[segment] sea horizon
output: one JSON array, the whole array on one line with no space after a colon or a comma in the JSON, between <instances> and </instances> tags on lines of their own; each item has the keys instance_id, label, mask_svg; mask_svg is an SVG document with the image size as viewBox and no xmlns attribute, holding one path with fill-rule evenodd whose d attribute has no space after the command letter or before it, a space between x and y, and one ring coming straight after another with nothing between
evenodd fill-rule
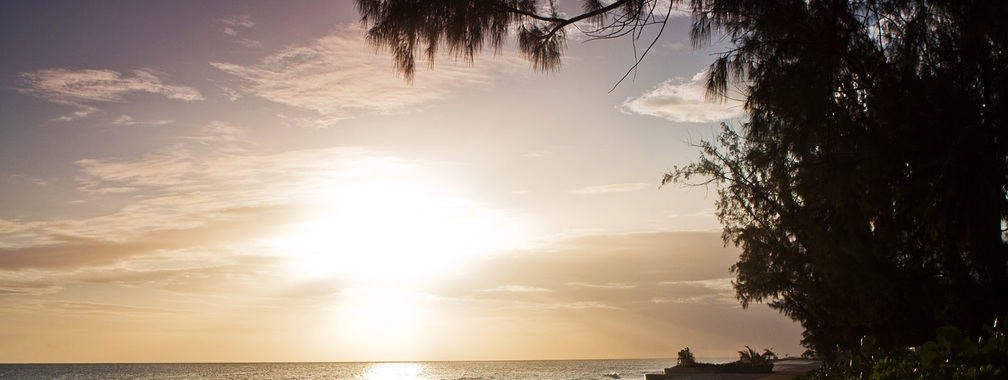
<instances>
[{"instance_id":1,"label":"sea horizon","mask_svg":"<svg viewBox=\"0 0 1008 380\"><path fill-rule=\"evenodd\" d=\"M203 363L0 363L0 379L67 379L80 380L103 379L256 379L267 380L290 379L403 380L474 380L577 379L581 380L630 379L644 379L647 373L661 373L663 369L674 365L675 359L652 358L648 359L594 359L556 360L544 359L522 360L434 361L311 362L241 362ZM735 360L723 357L698 358L703 361Z\"/></svg>"},{"instance_id":2,"label":"sea horizon","mask_svg":"<svg viewBox=\"0 0 1008 380\"><path fill-rule=\"evenodd\" d=\"M572 361L606 361L629 360L667 360L675 362L675 358L651 357L653 358L586 358L564 359L454 359L432 360L362 360L308 361L163 361L147 361L97 362L0 362L0 365L16 365L20 364L33 365L41 365L52 364L57 365L96 364L100 365L105 364L294 364L357 363L443 363L466 362L549 362ZM719 356L709 356L705 357L696 357L697 361L704 362L720 363L737 360L737 357ZM788 357L780 359L793 359Z\"/></svg>"}]
</instances>

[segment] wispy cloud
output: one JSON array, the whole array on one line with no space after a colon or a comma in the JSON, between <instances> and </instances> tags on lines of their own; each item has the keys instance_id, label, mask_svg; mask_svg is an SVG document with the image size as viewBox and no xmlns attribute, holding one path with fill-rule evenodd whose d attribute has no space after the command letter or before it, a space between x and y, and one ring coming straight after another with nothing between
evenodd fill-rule
<instances>
[{"instance_id":1,"label":"wispy cloud","mask_svg":"<svg viewBox=\"0 0 1008 380\"><path fill-rule=\"evenodd\" d=\"M112 122L112 123L116 125L163 125L170 124L173 122L170 120L147 120L149 121L136 120L132 117L127 115L122 115Z\"/></svg>"},{"instance_id":2,"label":"wispy cloud","mask_svg":"<svg viewBox=\"0 0 1008 380\"><path fill-rule=\"evenodd\" d=\"M202 100L202 96L198 90L191 87L166 84L157 74L149 70L134 70L128 75L112 70L98 70L94 69L74 70L59 68L53 68L22 73L18 76L22 86L17 89L20 93L36 97L51 102L81 108L76 112L60 117L61 120L71 120L87 116L100 110L92 104L106 102L119 102L132 93L149 93L158 94L170 99L189 101Z\"/></svg>"},{"instance_id":3,"label":"wispy cloud","mask_svg":"<svg viewBox=\"0 0 1008 380\"><path fill-rule=\"evenodd\" d=\"M526 252L494 255L471 268L473 272L461 283L456 284L453 296L460 299L497 304L504 308L512 308L559 311L583 308L636 310L651 313L684 303L708 306L736 305L728 269L738 258L737 249L722 247L719 232L671 232L581 236L546 244Z\"/></svg>"},{"instance_id":4,"label":"wispy cloud","mask_svg":"<svg viewBox=\"0 0 1008 380\"><path fill-rule=\"evenodd\" d=\"M364 41L359 27L341 27L328 35L306 44L289 47L265 58L255 65L242 65L224 62L212 62L213 66L236 77L241 83L234 86L241 95L258 97L290 106L307 113L284 117L293 125L310 128L326 128L341 120L363 113L381 114L411 112L426 103L449 96L452 91L464 87L488 83L493 77L490 72L513 66L526 65L515 59L503 58L477 64L473 67L445 66L418 76L411 86L392 73L390 60L387 54L376 52Z\"/></svg>"},{"instance_id":5,"label":"wispy cloud","mask_svg":"<svg viewBox=\"0 0 1008 380\"><path fill-rule=\"evenodd\" d=\"M571 193L582 194L601 194L608 193L627 192L638 191L646 188L651 184L645 183L620 183L618 184L613 184L590 186L570 191Z\"/></svg>"},{"instance_id":6,"label":"wispy cloud","mask_svg":"<svg viewBox=\"0 0 1008 380\"><path fill-rule=\"evenodd\" d=\"M563 303L559 304L547 305L547 308L558 309L571 309L575 310L598 309L619 310L623 308L614 306L601 302L595 301L578 301L580 302Z\"/></svg>"},{"instance_id":7,"label":"wispy cloud","mask_svg":"<svg viewBox=\"0 0 1008 380\"><path fill-rule=\"evenodd\" d=\"M566 284L570 286L590 288L607 289L633 289L637 287L636 285L628 284L615 283L597 284L582 282L570 282Z\"/></svg>"},{"instance_id":8,"label":"wispy cloud","mask_svg":"<svg viewBox=\"0 0 1008 380\"><path fill-rule=\"evenodd\" d=\"M173 314L179 312L177 311L164 308L146 307L141 307L117 304L69 301L56 301L48 302L47 309L64 313L98 315L111 315L118 316L136 314L165 313Z\"/></svg>"},{"instance_id":9,"label":"wispy cloud","mask_svg":"<svg viewBox=\"0 0 1008 380\"><path fill-rule=\"evenodd\" d=\"M545 302L541 301L513 300L487 299L481 299L476 302L495 304L502 309L518 309L536 311L559 311L600 309L609 310L620 310L624 308L609 304L599 301L566 301L558 300Z\"/></svg>"},{"instance_id":10,"label":"wispy cloud","mask_svg":"<svg viewBox=\"0 0 1008 380\"><path fill-rule=\"evenodd\" d=\"M706 71L697 74L689 80L678 78L667 80L639 97L626 99L620 108L623 112L654 116L677 122L688 122L703 123L720 121L743 116L744 112L741 101L730 99L722 101L707 101L705 97L706 92L705 85Z\"/></svg>"},{"instance_id":11,"label":"wispy cloud","mask_svg":"<svg viewBox=\"0 0 1008 380\"><path fill-rule=\"evenodd\" d=\"M238 38L237 43L245 47L250 48L259 48L263 46L263 44L259 41L246 38Z\"/></svg>"},{"instance_id":12,"label":"wispy cloud","mask_svg":"<svg viewBox=\"0 0 1008 380\"><path fill-rule=\"evenodd\" d=\"M282 268L285 262L283 257L255 255L222 247L186 247L178 249L165 249L163 245L159 249L145 253L134 252L129 256L121 259L114 264L98 267L77 267L70 271L51 268L44 272L47 278L62 282L102 284L165 290L180 293L194 294L241 295L255 294L261 297L271 297L304 299L335 294L341 290L343 283L337 279L321 279L313 281L301 281L285 277L285 273L276 269ZM272 289L266 290L261 286L265 283L272 284Z\"/></svg>"},{"instance_id":13,"label":"wispy cloud","mask_svg":"<svg viewBox=\"0 0 1008 380\"><path fill-rule=\"evenodd\" d=\"M502 285L495 288L483 290L485 292L503 292L526 293L531 293L552 292L552 290L544 288L527 286L519 285Z\"/></svg>"},{"instance_id":14,"label":"wispy cloud","mask_svg":"<svg viewBox=\"0 0 1008 380\"><path fill-rule=\"evenodd\" d=\"M218 22L225 25L233 27L253 28L256 24L252 19L251 15L234 15L232 16L225 17L218 19Z\"/></svg>"},{"instance_id":15,"label":"wispy cloud","mask_svg":"<svg viewBox=\"0 0 1008 380\"><path fill-rule=\"evenodd\" d=\"M15 272L10 272L4 276L0 276L0 296L7 295L31 295L35 296L54 293L64 289L60 286L56 285L53 281L49 280L31 278L27 278L23 274Z\"/></svg>"},{"instance_id":16,"label":"wispy cloud","mask_svg":"<svg viewBox=\"0 0 1008 380\"><path fill-rule=\"evenodd\" d=\"M734 289L732 282L733 278L719 278L715 279L690 281L672 281L660 282L658 285L664 288L662 293L669 296L652 298L651 302L656 303L683 303L694 304L698 303L717 304L737 304Z\"/></svg>"},{"instance_id":17,"label":"wispy cloud","mask_svg":"<svg viewBox=\"0 0 1008 380\"><path fill-rule=\"evenodd\" d=\"M257 48L262 47L262 43L258 41L239 36L242 32L238 31L241 29L247 30L253 28L256 24L250 15L232 15L234 16L224 17L217 20L217 21L221 26L221 32L229 36L236 38L236 41L243 46L250 48Z\"/></svg>"},{"instance_id":18,"label":"wispy cloud","mask_svg":"<svg viewBox=\"0 0 1008 380\"><path fill-rule=\"evenodd\" d=\"M732 278L718 278L716 279L685 281L668 281L658 283L664 286L688 286L716 290L733 290Z\"/></svg>"}]
</instances>

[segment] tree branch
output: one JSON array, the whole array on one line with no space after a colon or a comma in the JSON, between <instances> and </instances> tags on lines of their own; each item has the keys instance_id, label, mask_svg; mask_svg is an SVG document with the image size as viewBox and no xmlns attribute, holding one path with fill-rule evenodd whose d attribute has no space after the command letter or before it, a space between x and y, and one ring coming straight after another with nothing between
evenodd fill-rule
<instances>
[{"instance_id":1,"label":"tree branch","mask_svg":"<svg viewBox=\"0 0 1008 380\"><path fill-rule=\"evenodd\" d=\"M507 12L525 16L537 20L544 21L556 24L549 32L543 35L542 39L546 39L550 38L566 26L582 20L598 16L609 12L617 8L631 0L619 0L611 4L602 8L589 12L584 13L569 19L565 18L551 17L542 16L535 13L526 11L512 7L500 5L497 6Z\"/></svg>"}]
</instances>

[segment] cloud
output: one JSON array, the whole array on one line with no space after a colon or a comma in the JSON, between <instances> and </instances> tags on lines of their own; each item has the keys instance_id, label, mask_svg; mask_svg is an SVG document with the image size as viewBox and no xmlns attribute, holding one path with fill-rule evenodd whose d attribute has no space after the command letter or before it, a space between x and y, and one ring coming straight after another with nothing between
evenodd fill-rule
<instances>
[{"instance_id":1,"label":"cloud","mask_svg":"<svg viewBox=\"0 0 1008 380\"><path fill-rule=\"evenodd\" d=\"M35 296L56 293L64 288L56 285L52 280L34 279L23 278L22 274L14 272L19 278L3 278L8 276L0 276L0 296L7 295L30 295Z\"/></svg>"},{"instance_id":2,"label":"cloud","mask_svg":"<svg viewBox=\"0 0 1008 380\"><path fill-rule=\"evenodd\" d=\"M245 38L240 38L236 41L241 45L248 48L259 48L263 46L263 44L262 43L258 41Z\"/></svg>"},{"instance_id":3,"label":"cloud","mask_svg":"<svg viewBox=\"0 0 1008 380\"><path fill-rule=\"evenodd\" d=\"M581 236L545 243L527 252L504 256L485 263L487 271L480 273L479 280L493 283L476 287L482 290L504 284L516 284L553 289L558 292L564 289L571 291L588 290L593 288L564 286L571 283L638 285L636 289L643 291L649 290L641 284L654 284L661 287L663 282L678 281L699 281L724 278L728 273L728 268L738 260L738 249L723 247L719 232L663 232Z\"/></svg>"},{"instance_id":4,"label":"cloud","mask_svg":"<svg viewBox=\"0 0 1008 380\"><path fill-rule=\"evenodd\" d=\"M687 122L702 123L715 122L744 116L742 102L737 100L729 99L719 102L705 100L706 91L705 86L706 71L697 74L688 81L681 78L667 80L641 96L634 98L627 98L620 107L623 112L661 117L676 122Z\"/></svg>"},{"instance_id":5,"label":"cloud","mask_svg":"<svg viewBox=\"0 0 1008 380\"><path fill-rule=\"evenodd\" d=\"M621 192L629 192L641 190L646 188L651 184L645 183L620 183L618 184L614 184L590 186L570 191L571 193L582 194L599 194Z\"/></svg>"},{"instance_id":6,"label":"cloud","mask_svg":"<svg viewBox=\"0 0 1008 380\"><path fill-rule=\"evenodd\" d=\"M190 101L204 99L195 88L165 84L154 73L144 70L134 70L131 77L112 70L74 70L55 68L19 74L24 87L17 90L21 93L38 97L55 103L72 104L95 102L120 102L126 94L133 92L145 92L159 94L168 98Z\"/></svg>"},{"instance_id":7,"label":"cloud","mask_svg":"<svg viewBox=\"0 0 1008 380\"><path fill-rule=\"evenodd\" d=\"M88 116L92 114L96 113L100 111L98 108L84 105L82 104L66 104L71 105L81 108L81 110L73 113L69 115L63 115L56 118L56 120L63 121L70 121Z\"/></svg>"},{"instance_id":8,"label":"cloud","mask_svg":"<svg viewBox=\"0 0 1008 380\"><path fill-rule=\"evenodd\" d=\"M159 152L150 154L140 159L128 160L104 159L83 159L75 162L83 171L77 178L83 191L94 192L107 188L130 187L153 190L170 187L160 195L175 194L180 196L194 191L213 191L235 190L242 186L254 187L259 184L269 189L269 184L262 184L257 175L269 175L263 178L289 178L293 173L283 173L292 166L302 166L295 160L302 159L309 163L315 163L322 157L311 157L314 153L338 162L340 153L353 155L354 149L338 150L296 151L270 154L250 152L255 145L249 138L244 130L220 121L214 121L203 127L197 134L180 137L181 142Z\"/></svg>"},{"instance_id":9,"label":"cloud","mask_svg":"<svg viewBox=\"0 0 1008 380\"><path fill-rule=\"evenodd\" d=\"M567 309L576 310L599 309L620 310L622 308L595 301L581 301L579 302L563 303L557 304L543 305L549 309Z\"/></svg>"},{"instance_id":10,"label":"cloud","mask_svg":"<svg viewBox=\"0 0 1008 380\"><path fill-rule=\"evenodd\" d=\"M118 316L139 314L162 313L174 314L180 311L163 308L130 306L130 305L87 302L67 301L54 301L52 302L47 302L46 309L62 313Z\"/></svg>"},{"instance_id":11,"label":"cloud","mask_svg":"<svg viewBox=\"0 0 1008 380\"><path fill-rule=\"evenodd\" d=\"M116 71L88 69L84 70L73 70L61 68L52 68L22 73L18 76L22 86L16 90L23 94L33 96L54 103L77 107L81 110L69 115L62 116L57 119L67 121L88 116L100 110L90 104L106 102L120 102L128 95L134 93L150 93L162 95L167 98L188 101L203 100L202 96L196 88L166 84L154 72L147 70L133 70L129 76Z\"/></svg>"},{"instance_id":12,"label":"cloud","mask_svg":"<svg viewBox=\"0 0 1008 380\"><path fill-rule=\"evenodd\" d=\"M339 292L345 284L333 278L298 281L292 282L290 278L285 278L285 272L276 270L286 264L285 258L274 256L259 256L244 254L225 248L186 247L179 249L159 249L152 253L133 255L122 260L111 266L77 269L61 276L48 275L49 278L57 277L76 283L92 283L167 290L180 293L196 294L239 295L255 294L260 297L271 297L301 299L330 296ZM271 284L270 289L264 289L262 284Z\"/></svg>"},{"instance_id":13,"label":"cloud","mask_svg":"<svg viewBox=\"0 0 1008 380\"><path fill-rule=\"evenodd\" d=\"M122 115L112 122L112 123L116 125L165 125L170 124L174 121L168 120L160 120L142 121L136 120L132 117L127 115Z\"/></svg>"},{"instance_id":14,"label":"cloud","mask_svg":"<svg viewBox=\"0 0 1008 380\"><path fill-rule=\"evenodd\" d=\"M637 287L636 285L628 284L611 283L603 284L597 284L582 282L570 282L566 284L570 286L591 288L606 289L633 289Z\"/></svg>"},{"instance_id":15,"label":"cloud","mask_svg":"<svg viewBox=\"0 0 1008 380\"><path fill-rule=\"evenodd\" d=\"M495 288L483 290L485 292L508 292L525 293L548 292L552 292L552 290L544 288L526 286L518 285L502 285Z\"/></svg>"},{"instance_id":16,"label":"cloud","mask_svg":"<svg viewBox=\"0 0 1008 380\"><path fill-rule=\"evenodd\" d=\"M250 48L257 48L262 47L262 43L258 41L242 37L238 37L240 33L239 28L244 29L252 29L256 24L250 15L235 15L218 19L217 23L221 24L221 32L229 36L236 38L236 41L243 46Z\"/></svg>"},{"instance_id":17,"label":"cloud","mask_svg":"<svg viewBox=\"0 0 1008 380\"><path fill-rule=\"evenodd\" d=\"M213 66L237 79L234 91L246 96L253 96L289 106L303 112L299 115L283 117L292 125L309 128L326 128L341 120L361 114L381 114L413 112L423 105L435 100L447 97L455 90L484 84L492 81L491 71L518 67L520 60L501 58L479 63L473 67L446 66L417 76L412 86L393 74L388 54L376 52L365 42L359 27L342 27L325 36L306 44L288 47L252 65L242 65L224 62L211 62Z\"/></svg>"},{"instance_id":18,"label":"cloud","mask_svg":"<svg viewBox=\"0 0 1008 380\"><path fill-rule=\"evenodd\" d=\"M732 278L718 278L714 279L691 281L676 281L660 282L659 285L664 289L660 292L668 296L652 298L651 302L656 303L669 303L692 304L702 303L711 304L729 304L733 305L737 304Z\"/></svg>"},{"instance_id":19,"label":"cloud","mask_svg":"<svg viewBox=\"0 0 1008 380\"><path fill-rule=\"evenodd\" d=\"M577 311L593 309L618 310L622 310L622 307L612 305L597 301L565 301L547 302L514 300L478 300L484 303L494 304L503 309L519 309L537 311L564 311L573 310ZM466 300L471 302L474 300Z\"/></svg>"},{"instance_id":20,"label":"cloud","mask_svg":"<svg viewBox=\"0 0 1008 380\"><path fill-rule=\"evenodd\" d=\"M580 236L547 243L525 251L492 256L471 267L465 278L460 278L440 295L469 302L485 302L487 307L531 309L547 311L571 310L580 307L606 309L634 310L647 314L654 310L687 303L704 307L736 306L728 268L739 258L737 249L723 247L719 232L662 232Z\"/></svg>"},{"instance_id":21,"label":"cloud","mask_svg":"<svg viewBox=\"0 0 1008 380\"><path fill-rule=\"evenodd\" d=\"M0 248L0 271L17 271L29 269L63 272L96 267L113 267L132 259L156 256L159 252L184 250L195 246L218 253L228 253L219 248L249 241L251 236L261 236L268 233L273 226L284 224L295 218L298 212L298 208L279 206L238 209L228 209L228 203L215 207L207 205L194 208L206 210L202 213L182 208L173 212L159 208L130 206L117 213L84 220L72 220L35 223L29 232L34 239L21 238L22 243ZM173 255L172 260L180 259Z\"/></svg>"},{"instance_id":22,"label":"cloud","mask_svg":"<svg viewBox=\"0 0 1008 380\"><path fill-rule=\"evenodd\" d=\"M257 24L251 19L253 18L249 15L232 15L234 16L224 17L217 20L220 23L232 27L237 27L252 28Z\"/></svg>"}]
</instances>

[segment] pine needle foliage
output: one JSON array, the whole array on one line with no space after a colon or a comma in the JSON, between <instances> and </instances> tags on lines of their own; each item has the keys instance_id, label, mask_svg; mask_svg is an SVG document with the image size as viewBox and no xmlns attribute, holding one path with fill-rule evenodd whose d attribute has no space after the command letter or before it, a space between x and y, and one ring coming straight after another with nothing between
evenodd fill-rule
<instances>
[{"instance_id":1,"label":"pine needle foliage","mask_svg":"<svg viewBox=\"0 0 1008 380\"><path fill-rule=\"evenodd\" d=\"M510 34L515 33L518 49L535 70L547 72L560 69L566 45L566 27L578 27L591 38L614 38L638 31L648 25L665 22L666 18L652 13L658 3L654 0L618 0L608 3L597 0L586 0L581 4L584 13L569 17L561 16L554 1L524 0L354 0L367 28L367 39L375 48L388 50L393 56L395 70L409 82L415 77L418 58L432 65L439 53L446 53L449 57L469 63L486 47L499 54Z\"/></svg>"}]
</instances>

